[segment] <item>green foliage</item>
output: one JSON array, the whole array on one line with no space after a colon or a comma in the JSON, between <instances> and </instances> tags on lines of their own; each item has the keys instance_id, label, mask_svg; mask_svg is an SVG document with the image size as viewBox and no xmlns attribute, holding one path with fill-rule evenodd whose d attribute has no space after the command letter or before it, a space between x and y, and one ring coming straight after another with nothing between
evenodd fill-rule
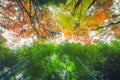
<instances>
[{"instance_id":1,"label":"green foliage","mask_svg":"<svg viewBox=\"0 0 120 80\"><path fill-rule=\"evenodd\" d=\"M100 80L104 79L113 80L113 79L118 80L120 79L119 75L120 71L120 61L119 59L120 55L119 50L120 52L120 41L115 41L110 45L102 43L101 44L93 45L89 44L85 45L81 45L80 43L74 43L56 44L52 44L54 43L47 44L39 43L37 42L30 47L25 47L21 49L14 51L15 52L13 53L18 55L18 60L23 61L30 56L31 56L31 58L30 60L22 70L26 76L33 80L57 80L82 80Z\"/></svg>"},{"instance_id":2,"label":"green foliage","mask_svg":"<svg viewBox=\"0 0 120 80\"><path fill-rule=\"evenodd\" d=\"M65 9L71 12L74 18L76 18L80 20L84 18L86 18L87 14L86 13L89 6L92 1L93 0L80 0L81 2L82 3L78 4L77 3L79 0L68 0L66 4L66 5ZM76 6L77 4L77 8Z\"/></svg>"},{"instance_id":3,"label":"green foliage","mask_svg":"<svg viewBox=\"0 0 120 80\"><path fill-rule=\"evenodd\" d=\"M113 80L119 80L120 78L118 75L120 74L120 66L119 68L120 64L119 65L120 61L120 58L119 60L120 54L120 44L119 46L120 42L120 41L116 41L112 43L112 45L105 44L101 44L101 46L98 46L99 50L101 53L101 59L100 59L96 62L98 63L94 65L95 69L95 70L99 71L101 75L102 75L104 79Z\"/></svg>"},{"instance_id":4,"label":"green foliage","mask_svg":"<svg viewBox=\"0 0 120 80\"><path fill-rule=\"evenodd\" d=\"M39 3L40 7L41 5L50 4L58 6L61 4L65 4L67 0L35 0L38 5Z\"/></svg>"},{"instance_id":5,"label":"green foliage","mask_svg":"<svg viewBox=\"0 0 120 80\"><path fill-rule=\"evenodd\" d=\"M9 49L2 44L2 41L0 44L0 74L1 74L5 72L7 72L5 71L11 68L18 63L18 56L15 54Z\"/></svg>"},{"instance_id":6,"label":"green foliage","mask_svg":"<svg viewBox=\"0 0 120 80\"><path fill-rule=\"evenodd\" d=\"M73 17L69 14L68 15L66 11L66 14L60 14L56 15L59 16L60 22L63 27L68 28L76 26L75 25L75 21Z\"/></svg>"}]
</instances>

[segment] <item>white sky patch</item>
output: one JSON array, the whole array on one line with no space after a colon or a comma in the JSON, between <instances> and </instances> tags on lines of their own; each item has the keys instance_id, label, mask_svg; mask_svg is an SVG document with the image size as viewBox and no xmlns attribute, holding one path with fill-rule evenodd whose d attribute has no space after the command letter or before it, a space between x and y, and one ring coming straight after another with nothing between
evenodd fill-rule
<instances>
[{"instance_id":1,"label":"white sky patch","mask_svg":"<svg viewBox=\"0 0 120 80\"><path fill-rule=\"evenodd\" d=\"M27 38L22 38L18 41L14 43L15 42L10 43L12 42L7 42L7 46L12 49L15 49L20 48L24 46L31 46L32 45L35 40L36 42L36 39L34 39L31 37Z\"/></svg>"},{"instance_id":2,"label":"white sky patch","mask_svg":"<svg viewBox=\"0 0 120 80\"><path fill-rule=\"evenodd\" d=\"M16 12L18 10L20 9L17 7L15 7Z\"/></svg>"},{"instance_id":3,"label":"white sky patch","mask_svg":"<svg viewBox=\"0 0 120 80\"><path fill-rule=\"evenodd\" d=\"M120 0L114 0L114 2L112 6L111 5L111 10L115 13L113 14L119 15L120 13Z\"/></svg>"},{"instance_id":4,"label":"white sky patch","mask_svg":"<svg viewBox=\"0 0 120 80\"><path fill-rule=\"evenodd\" d=\"M58 14L68 15L72 15L69 13L71 12L65 11L61 8L55 7L50 5L48 8L51 13L53 14L52 17L54 20L59 20Z\"/></svg>"},{"instance_id":5,"label":"white sky patch","mask_svg":"<svg viewBox=\"0 0 120 80\"><path fill-rule=\"evenodd\" d=\"M19 36L20 37L13 36L17 34L16 33L11 31L9 31L3 28L0 28L1 31L2 29L3 33L1 35L7 40L6 44L9 48L14 49L16 49L20 47L27 46L31 46L33 42L35 42L37 40L37 36L30 35L32 36L28 38L22 38Z\"/></svg>"},{"instance_id":6,"label":"white sky patch","mask_svg":"<svg viewBox=\"0 0 120 80\"><path fill-rule=\"evenodd\" d=\"M100 36L96 34L98 34L98 32L97 31L93 31L89 33L90 41L91 39L91 44L94 44L94 40L99 40L100 38Z\"/></svg>"},{"instance_id":7,"label":"white sky patch","mask_svg":"<svg viewBox=\"0 0 120 80\"><path fill-rule=\"evenodd\" d=\"M89 11L88 9L86 14L89 16L89 15L93 15L93 11L95 8L96 7L92 6L89 8Z\"/></svg>"},{"instance_id":8,"label":"white sky patch","mask_svg":"<svg viewBox=\"0 0 120 80\"><path fill-rule=\"evenodd\" d=\"M54 42L58 44L65 42L66 38L65 39L64 33L61 32L58 36L57 34L55 39L52 39L52 42Z\"/></svg>"},{"instance_id":9,"label":"white sky patch","mask_svg":"<svg viewBox=\"0 0 120 80\"><path fill-rule=\"evenodd\" d=\"M14 48L17 48L25 46L31 46L31 45L33 42L34 41L33 38L29 37L30 38L21 38L18 42L13 45Z\"/></svg>"},{"instance_id":10,"label":"white sky patch","mask_svg":"<svg viewBox=\"0 0 120 80\"><path fill-rule=\"evenodd\" d=\"M100 41L102 41L106 43L109 43L110 45L111 41L115 40L115 37L112 35L104 35L103 38L100 39Z\"/></svg>"},{"instance_id":11,"label":"white sky patch","mask_svg":"<svg viewBox=\"0 0 120 80\"><path fill-rule=\"evenodd\" d=\"M8 17L13 20L17 20L17 16L13 16L15 17Z\"/></svg>"},{"instance_id":12,"label":"white sky patch","mask_svg":"<svg viewBox=\"0 0 120 80\"><path fill-rule=\"evenodd\" d=\"M54 14L62 12L62 9L61 8L57 8L52 6L49 6L48 8L50 12L52 12Z\"/></svg>"},{"instance_id":13,"label":"white sky patch","mask_svg":"<svg viewBox=\"0 0 120 80\"><path fill-rule=\"evenodd\" d=\"M92 31L89 35L90 37L94 37L98 32L96 31Z\"/></svg>"},{"instance_id":14,"label":"white sky patch","mask_svg":"<svg viewBox=\"0 0 120 80\"><path fill-rule=\"evenodd\" d=\"M15 38L11 35L13 34L17 34L11 31L5 30L7 29L2 28L2 29L4 33L2 33L2 36L9 41L9 40L13 40Z\"/></svg>"},{"instance_id":15,"label":"white sky patch","mask_svg":"<svg viewBox=\"0 0 120 80\"><path fill-rule=\"evenodd\" d=\"M108 33L104 34L104 32L101 36L101 33L96 32L98 31L92 31L89 35L91 39L91 44L95 44L94 41L95 40L103 41L104 42L110 44L112 42L110 41L116 40L115 36L112 34L114 34L111 30L110 32L111 34ZM108 31L109 33L109 30Z\"/></svg>"},{"instance_id":16,"label":"white sky patch","mask_svg":"<svg viewBox=\"0 0 120 80\"><path fill-rule=\"evenodd\" d=\"M108 19L104 21L105 23L109 21Z\"/></svg>"}]
</instances>

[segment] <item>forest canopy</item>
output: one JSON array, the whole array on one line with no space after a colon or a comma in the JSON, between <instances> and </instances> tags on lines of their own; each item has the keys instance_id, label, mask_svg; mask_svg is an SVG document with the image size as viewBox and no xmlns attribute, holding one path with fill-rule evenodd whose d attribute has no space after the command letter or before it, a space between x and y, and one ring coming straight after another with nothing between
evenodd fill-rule
<instances>
[{"instance_id":1,"label":"forest canopy","mask_svg":"<svg viewBox=\"0 0 120 80\"><path fill-rule=\"evenodd\" d=\"M38 39L46 42L47 41L58 42L56 43L62 42L69 41L87 43L95 43L101 41L109 42L112 40L119 39L120 37L120 30L119 26L120 22L120 9L119 5L120 5L118 0L5 0L1 0L0 3L0 24L1 30L5 31L4 30L4 29L12 32L14 32L10 34L15 38L11 41L16 41L14 42L20 41L21 38L32 38L36 36L37 38ZM7 39L9 38L4 37Z\"/></svg>"},{"instance_id":2,"label":"forest canopy","mask_svg":"<svg viewBox=\"0 0 120 80\"><path fill-rule=\"evenodd\" d=\"M0 80L120 80L120 49L120 0L0 0Z\"/></svg>"}]
</instances>

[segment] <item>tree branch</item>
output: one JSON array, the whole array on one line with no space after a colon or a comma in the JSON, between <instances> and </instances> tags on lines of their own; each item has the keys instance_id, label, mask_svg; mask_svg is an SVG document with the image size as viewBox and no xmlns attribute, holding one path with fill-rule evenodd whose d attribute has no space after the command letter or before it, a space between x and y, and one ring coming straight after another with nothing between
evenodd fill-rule
<instances>
[{"instance_id":1,"label":"tree branch","mask_svg":"<svg viewBox=\"0 0 120 80\"><path fill-rule=\"evenodd\" d=\"M22 2L20 0L16 0L17 4L18 2L19 7L23 9L24 11L25 9L25 11L30 17L30 14L24 6Z\"/></svg>"},{"instance_id":2,"label":"tree branch","mask_svg":"<svg viewBox=\"0 0 120 80\"><path fill-rule=\"evenodd\" d=\"M120 22L120 21L116 22L112 22L104 26L101 26L95 29L96 30L103 28L107 28L111 26L112 25L119 24Z\"/></svg>"},{"instance_id":3,"label":"tree branch","mask_svg":"<svg viewBox=\"0 0 120 80\"><path fill-rule=\"evenodd\" d=\"M89 6L87 10L97 1L95 0L93 0Z\"/></svg>"},{"instance_id":4,"label":"tree branch","mask_svg":"<svg viewBox=\"0 0 120 80\"><path fill-rule=\"evenodd\" d=\"M74 12L76 8L80 5L83 0L78 0L74 7Z\"/></svg>"}]
</instances>

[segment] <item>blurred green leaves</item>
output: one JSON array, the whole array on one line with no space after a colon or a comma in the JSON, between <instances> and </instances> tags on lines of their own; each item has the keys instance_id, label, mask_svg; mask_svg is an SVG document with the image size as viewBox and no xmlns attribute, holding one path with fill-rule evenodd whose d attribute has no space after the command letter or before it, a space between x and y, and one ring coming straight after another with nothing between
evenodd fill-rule
<instances>
[{"instance_id":1,"label":"blurred green leaves","mask_svg":"<svg viewBox=\"0 0 120 80\"><path fill-rule=\"evenodd\" d=\"M20 61L24 61L27 57L31 56L31 57L30 61L26 64L28 66L26 66L20 71L18 72L24 72L26 76L32 79L39 80L37 79L44 80L67 80L67 79L74 80L93 80L93 78L100 79L107 79L112 80L113 76L116 80L119 79L120 79L120 78L118 75L120 72L120 67L119 69L120 63L119 65L120 61L119 59L120 55L119 50L120 52L120 45L119 47L120 42L118 41L116 41L111 44L112 45L102 43L100 44L93 45L89 44L83 45L79 43L73 43L55 44L51 43L49 44L37 43L39 42L34 43L31 47L26 47L13 51L13 52L8 50L3 48L2 47L2 52L0 56L0 59L3 59L2 56L5 55L7 56L3 58L7 59L5 60L10 59L8 60L15 61L15 59ZM16 62L12 62L15 64L11 64L12 63L9 61L7 61L7 65L9 65L10 64L10 68L16 64ZM17 57L13 56L13 53L16 54ZM12 58L9 59L9 57L11 57L11 54L14 59Z\"/></svg>"},{"instance_id":2,"label":"blurred green leaves","mask_svg":"<svg viewBox=\"0 0 120 80\"><path fill-rule=\"evenodd\" d=\"M42 5L44 5L47 4L45 5L50 4L58 6L61 4L65 4L67 0L35 0L35 2L41 6Z\"/></svg>"}]
</instances>

